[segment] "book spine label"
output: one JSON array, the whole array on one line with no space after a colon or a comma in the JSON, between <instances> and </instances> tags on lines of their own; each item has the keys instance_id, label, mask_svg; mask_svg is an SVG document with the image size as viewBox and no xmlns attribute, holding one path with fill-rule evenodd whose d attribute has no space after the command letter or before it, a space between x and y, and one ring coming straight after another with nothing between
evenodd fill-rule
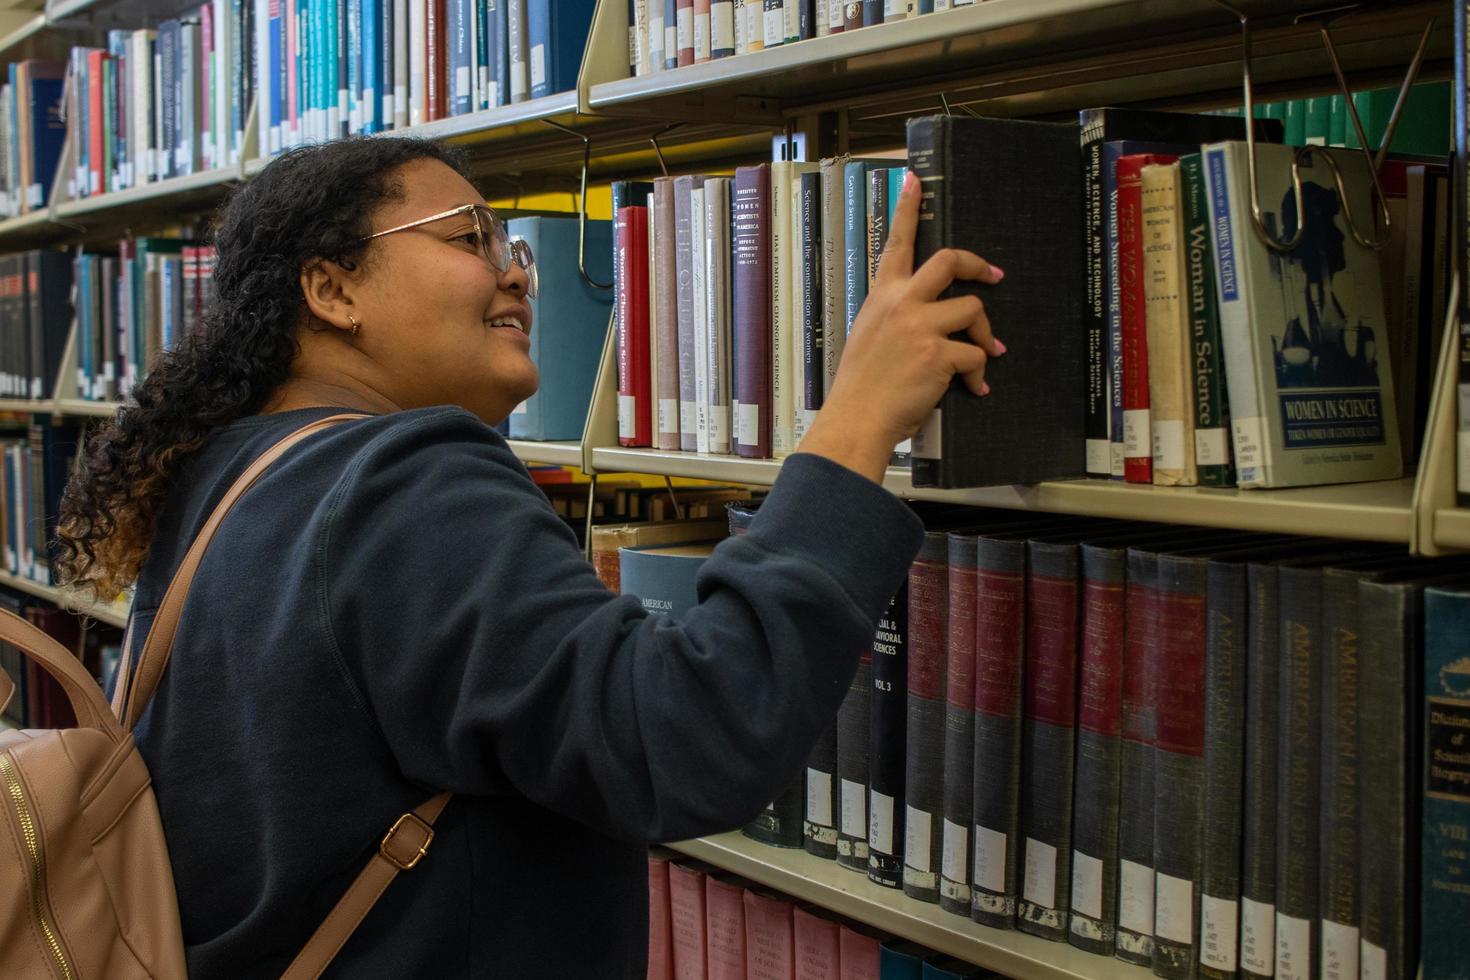
<instances>
[{"instance_id":1,"label":"book spine label","mask_svg":"<svg viewBox=\"0 0 1470 980\"><path fill-rule=\"evenodd\" d=\"M737 432L736 452L743 457L769 458L772 454L771 353L769 343L771 336L771 265L767 234L771 200L770 169L764 166L738 168L736 175L733 212L735 357L738 401L744 416Z\"/></svg>"},{"instance_id":2,"label":"book spine label","mask_svg":"<svg viewBox=\"0 0 1470 980\"><path fill-rule=\"evenodd\" d=\"M1019 929L1059 942L1065 939L1070 902L1072 790L1073 785L1078 632L1077 546L1030 543L1026 611L1027 624L1022 741L1022 758L1026 760L1021 787L1024 867L1017 923Z\"/></svg>"},{"instance_id":3,"label":"book spine label","mask_svg":"<svg viewBox=\"0 0 1470 980\"><path fill-rule=\"evenodd\" d=\"M1220 337L1219 307L1215 298L1213 271L1214 261L1202 157L1198 153L1181 158L1181 196L1184 208L1183 220L1190 355L1189 362L1199 483L1204 486L1233 486L1235 478L1226 390L1224 357Z\"/></svg>"},{"instance_id":4,"label":"book spine label","mask_svg":"<svg viewBox=\"0 0 1470 980\"><path fill-rule=\"evenodd\" d=\"M850 334L855 320L866 297L868 280L867 223L866 205L867 199L866 165L860 162L849 162L844 170L844 332Z\"/></svg>"},{"instance_id":5,"label":"book spine label","mask_svg":"<svg viewBox=\"0 0 1470 980\"><path fill-rule=\"evenodd\" d=\"M893 888L902 887L902 861L906 727L908 594L905 586L893 599L880 620L873 647L872 690L870 704L870 769L868 814L869 844L868 877L876 883Z\"/></svg>"},{"instance_id":6,"label":"book spine label","mask_svg":"<svg viewBox=\"0 0 1470 980\"><path fill-rule=\"evenodd\" d=\"M906 759L905 774L905 828L903 884L905 895L936 904L941 861L946 694L946 647L948 620L947 536L943 531L929 531L909 574Z\"/></svg>"},{"instance_id":7,"label":"book spine label","mask_svg":"<svg viewBox=\"0 0 1470 980\"><path fill-rule=\"evenodd\" d=\"M823 160L820 173L821 205L819 234L821 257L821 274L820 283L822 334L821 383L823 398L830 392L845 345L846 334L844 276L842 266L845 243L845 229L842 210L845 187L844 174L846 157Z\"/></svg>"},{"instance_id":8,"label":"book spine label","mask_svg":"<svg viewBox=\"0 0 1470 980\"><path fill-rule=\"evenodd\" d=\"M1022 684L1025 646L1026 556L1024 542L982 537L977 541L974 725L972 920L997 928L1013 928L1015 923L1020 835L1019 801L1020 794Z\"/></svg>"},{"instance_id":9,"label":"book spine label","mask_svg":"<svg viewBox=\"0 0 1470 980\"><path fill-rule=\"evenodd\" d=\"M967 917L971 907L971 866L970 833L973 817L975 653L976 649L977 543L973 535L951 533L948 537L948 601L946 701L942 835L939 898L942 909Z\"/></svg>"},{"instance_id":10,"label":"book spine label","mask_svg":"<svg viewBox=\"0 0 1470 980\"><path fill-rule=\"evenodd\" d=\"M1425 781L1423 788L1423 934L1422 968L1424 977L1452 977L1464 973L1464 928L1470 917L1470 896L1463 885L1470 879L1470 788L1470 769L1464 749L1465 734L1470 728L1470 692L1465 665L1470 634L1470 595L1461 590L1425 590L1425 635L1424 703L1426 740Z\"/></svg>"},{"instance_id":11,"label":"book spine label","mask_svg":"<svg viewBox=\"0 0 1470 980\"><path fill-rule=\"evenodd\" d=\"M1079 672L1077 754L1074 784L1073 869L1068 942L1092 952L1111 956L1115 939L1118 864L1117 845L1124 633L1124 554L1121 550L1086 545L1082 546L1082 616Z\"/></svg>"},{"instance_id":12,"label":"book spine label","mask_svg":"<svg viewBox=\"0 0 1470 980\"><path fill-rule=\"evenodd\" d=\"M793 241L797 248L799 276L794 281L794 307L797 314L794 357L799 381L794 390L795 409L794 416L796 445L800 441L821 407L825 389L824 374L825 346L821 268L821 205L819 172L801 172L793 209Z\"/></svg>"},{"instance_id":13,"label":"book spine label","mask_svg":"<svg viewBox=\"0 0 1470 980\"><path fill-rule=\"evenodd\" d=\"M630 446L647 446L652 444L652 420L649 408L650 378L647 285L647 211L645 207L630 206L620 209L616 226L618 275L619 425L619 444Z\"/></svg>"},{"instance_id":14,"label":"book spine label","mask_svg":"<svg viewBox=\"0 0 1470 980\"><path fill-rule=\"evenodd\" d=\"M1205 699L1206 613L1206 569L1203 560L1162 555L1158 560L1160 590L1158 623L1160 676L1157 691L1155 762L1155 827L1154 862L1156 873L1154 975L1183 979L1195 976L1201 853L1201 812L1203 804L1205 717L1199 708Z\"/></svg>"},{"instance_id":15,"label":"book spine label","mask_svg":"<svg viewBox=\"0 0 1470 980\"><path fill-rule=\"evenodd\" d=\"M1083 219L1085 235L1086 345L1088 364L1086 447L1087 472L1089 476L1106 477L1111 476L1110 397L1111 380L1108 371L1107 344L1107 296L1105 262L1105 227L1104 186L1102 178L1103 148L1100 133L1093 135L1084 125L1083 164Z\"/></svg>"}]
</instances>

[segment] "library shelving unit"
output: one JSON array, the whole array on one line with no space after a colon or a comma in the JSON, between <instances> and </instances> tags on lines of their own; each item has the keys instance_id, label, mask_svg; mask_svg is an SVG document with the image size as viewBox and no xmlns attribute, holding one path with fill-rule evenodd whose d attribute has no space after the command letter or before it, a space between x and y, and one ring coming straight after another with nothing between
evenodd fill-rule
<instances>
[{"instance_id":1,"label":"library shelving unit","mask_svg":"<svg viewBox=\"0 0 1470 980\"><path fill-rule=\"evenodd\" d=\"M626 0L598 0L575 91L384 133L449 139L466 151L470 172L490 194L583 189L587 181L726 168L769 158L772 137L802 133L809 157L900 149L905 117L945 110L1012 116L1060 115L1092 104L1197 109L1239 103L1241 46L1239 19L1213 0L990 0L951 11L630 79ZM1082 480L959 491L915 490L904 470L889 470L884 484L897 495L985 506L1381 540L1424 554L1470 547L1470 511L1454 507L1454 359L1447 343L1436 380L1422 464L1415 476L1387 482L1269 491L1158 488ZM1147 977L1148 971L1021 934L987 929L797 851L780 850L730 834L673 845L675 850L863 922L1019 978ZM0 222L0 250L13 251L50 243L102 240L120 228L166 227L216 204L230 186L253 177L267 165L252 111L242 160L235 166L70 202L55 194L43 209ZM510 444L524 461L577 466L592 474L627 472L769 486L779 473L780 462L619 447L614 346L609 334L581 442ZM1447 78L1451 55L1450 4L1444 0L1369 1L1331 25L1343 69L1361 87L1395 83L1431 15L1436 18L1422 78ZM1261 101L1324 91L1336 84L1321 42L1321 17L1342 4L1333 0L1234 0L1254 23L1254 81ZM55 0L0 36L0 61L59 51L102 26L139 26L158 17L138 11L129 25L127 0ZM55 398L44 402L2 402L0 410L107 416L119 406L76 398L74 353L66 355ZM0 575L0 582L41 594L41 586ZM125 611L113 606L96 618L119 622Z\"/></svg>"},{"instance_id":2,"label":"library shelving unit","mask_svg":"<svg viewBox=\"0 0 1470 980\"><path fill-rule=\"evenodd\" d=\"M125 626L128 614L128 603L121 601L106 603L91 602L61 588L37 582L25 577L6 572L0 572L0 584L44 599L58 606L107 624L121 627Z\"/></svg>"}]
</instances>

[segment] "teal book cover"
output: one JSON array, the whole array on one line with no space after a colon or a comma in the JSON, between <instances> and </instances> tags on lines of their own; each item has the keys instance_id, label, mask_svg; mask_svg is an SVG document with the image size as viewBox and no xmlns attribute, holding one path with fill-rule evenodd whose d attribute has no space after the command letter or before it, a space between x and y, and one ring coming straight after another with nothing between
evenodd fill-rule
<instances>
[{"instance_id":1,"label":"teal book cover","mask_svg":"<svg viewBox=\"0 0 1470 980\"><path fill-rule=\"evenodd\" d=\"M1425 589L1425 706L1426 750L1423 817L1422 872L1422 980L1463 980L1470 977L1470 957L1464 935L1470 919L1470 589Z\"/></svg>"},{"instance_id":2,"label":"teal book cover","mask_svg":"<svg viewBox=\"0 0 1470 980\"><path fill-rule=\"evenodd\" d=\"M542 441L581 440L612 307L613 292L590 285L579 271L578 220L570 217L530 217L510 220L506 227L512 239L524 239L533 250L540 281L540 295L532 301L531 357L541 378L537 393L514 409L509 419L511 438ZM585 251L587 275L596 282L611 282L612 230L611 221L587 221Z\"/></svg>"}]
</instances>

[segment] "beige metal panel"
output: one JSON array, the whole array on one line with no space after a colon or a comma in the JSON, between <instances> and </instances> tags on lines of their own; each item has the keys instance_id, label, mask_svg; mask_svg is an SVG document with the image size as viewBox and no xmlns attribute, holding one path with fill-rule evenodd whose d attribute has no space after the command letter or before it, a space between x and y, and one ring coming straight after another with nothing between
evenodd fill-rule
<instances>
[{"instance_id":1,"label":"beige metal panel","mask_svg":"<svg viewBox=\"0 0 1470 980\"><path fill-rule=\"evenodd\" d=\"M552 465L581 467L583 460L582 443L571 441L541 442L511 439L507 441L513 453L522 461Z\"/></svg>"},{"instance_id":2,"label":"beige metal panel","mask_svg":"<svg viewBox=\"0 0 1470 980\"><path fill-rule=\"evenodd\" d=\"M708 838L665 845L675 851L863 923L1020 980L1139 980L1153 976L1147 969L1021 933L988 928L929 904L906 897L902 892L875 885L864 876L798 850L778 848L753 841L735 832Z\"/></svg>"},{"instance_id":3,"label":"beige metal panel","mask_svg":"<svg viewBox=\"0 0 1470 980\"><path fill-rule=\"evenodd\" d=\"M1415 519L1414 550L1424 555L1439 555L1458 548L1470 548L1470 542L1465 535L1456 535L1453 529L1466 527L1452 514L1456 504L1456 465L1457 405L1456 390L1459 368L1459 297L1462 286L1457 275L1452 279L1447 306L1449 311L1432 391L1413 504Z\"/></svg>"}]
</instances>

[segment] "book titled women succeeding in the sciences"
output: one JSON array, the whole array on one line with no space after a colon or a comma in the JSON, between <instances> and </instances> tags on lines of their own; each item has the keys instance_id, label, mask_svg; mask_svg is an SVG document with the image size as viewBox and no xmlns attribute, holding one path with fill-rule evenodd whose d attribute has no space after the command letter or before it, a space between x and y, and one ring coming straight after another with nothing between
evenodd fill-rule
<instances>
[{"instance_id":1,"label":"book titled women succeeding in the sciences","mask_svg":"<svg viewBox=\"0 0 1470 980\"><path fill-rule=\"evenodd\" d=\"M1378 253L1357 241L1347 215L1368 236L1375 232L1366 162L1358 154L1335 154L1348 200L1342 200L1324 149L1299 156L1303 234L1295 248L1281 253L1265 245L1252 226L1248 149L1245 143L1219 143L1204 147L1205 170L1216 249L1216 279L1239 487L1244 488L1295 486L1396 478L1403 473ZM1288 240L1299 226L1292 174L1294 147L1259 144L1256 148L1260 206L1264 227L1279 241Z\"/></svg>"}]
</instances>

